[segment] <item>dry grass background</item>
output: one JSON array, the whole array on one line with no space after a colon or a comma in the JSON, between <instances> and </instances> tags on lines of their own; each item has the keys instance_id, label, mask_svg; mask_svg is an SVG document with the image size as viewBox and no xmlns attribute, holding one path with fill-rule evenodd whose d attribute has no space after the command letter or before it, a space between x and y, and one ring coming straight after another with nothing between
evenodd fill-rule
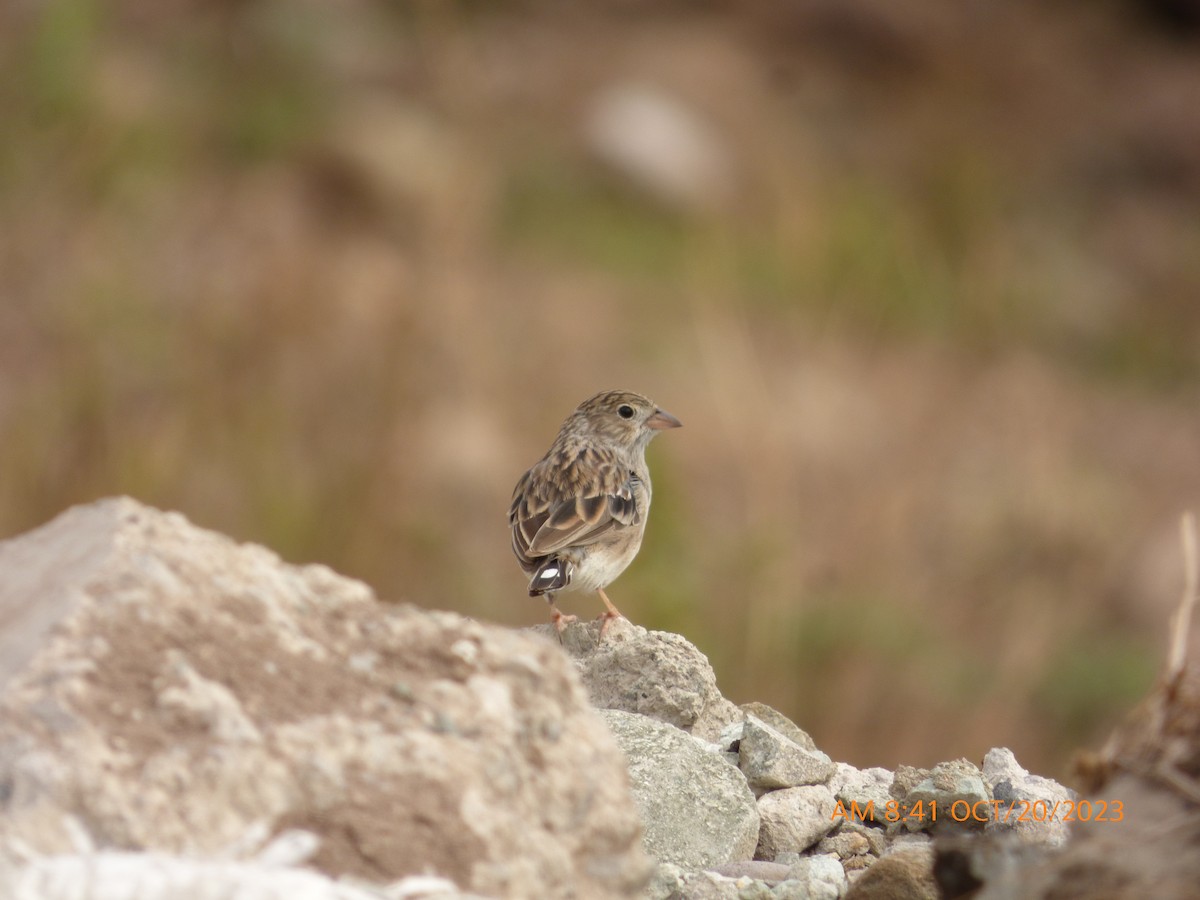
<instances>
[{"instance_id":1,"label":"dry grass background","mask_svg":"<svg viewBox=\"0 0 1200 900\"><path fill-rule=\"evenodd\" d=\"M521 625L544 619L510 558L504 515L512 485L580 398L618 385L647 392L686 423L651 448L656 507L641 557L609 593L637 623L681 631L710 655L727 696L771 703L796 718L833 756L862 765L927 764L1007 744L1027 766L1062 776L1072 748L1095 741L1152 681L1182 578L1176 519L1200 501L1200 43L1184 2L1168 20L1130 2L928 4L830 0L631 4L224 0L158 4L69 0L4 8L0 23L0 535L28 530L71 504L122 491L301 561L320 561L370 582L384 597ZM683 198L655 194L598 160L584 124L599 95L620 84L649 86L704 121L721 164L711 182Z\"/></svg>"}]
</instances>

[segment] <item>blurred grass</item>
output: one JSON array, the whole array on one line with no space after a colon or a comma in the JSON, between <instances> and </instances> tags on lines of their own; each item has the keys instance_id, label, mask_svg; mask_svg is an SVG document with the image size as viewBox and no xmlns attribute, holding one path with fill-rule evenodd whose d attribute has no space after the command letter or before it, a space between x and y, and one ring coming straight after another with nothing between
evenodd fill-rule
<instances>
[{"instance_id":1,"label":"blurred grass","mask_svg":"<svg viewBox=\"0 0 1200 900\"><path fill-rule=\"evenodd\" d=\"M1063 767L1073 744L1091 742L1149 682L1172 594L1173 557L1161 547L1179 509L1198 499L1196 398L1200 361L1200 168L1169 104L1200 81L1197 65L1114 23L1104 57L1069 12L1016 3L987 35L950 12L943 38L921 36L917 8L901 4L891 25L859 9L861 34L827 44L816 7L776 25L784 8L664 10L661 31L642 32L602 9L565 15L545 4L398 8L357 0L338 10L260 2L165 10L70 0L0 14L0 533L28 530L74 503L125 492L299 560L319 560L373 584L381 595L521 625L542 620L543 604L525 597L503 525L510 487L579 399L605 386L644 389L686 423L651 448L655 507L642 555L609 593L635 622L685 633L710 655L729 697L770 702L797 718L833 756L861 764L929 763L1010 743L1027 767ZM594 91L635 74L706 115L732 162L733 201L696 208L669 202L595 158L579 128ZM1157 152L1178 154L1177 182L1104 175L1103 160L1127 154L1132 120ZM1052 43L1055 79L1030 89L1006 39L1009 27ZM862 47L877 26L902 44L897 71L863 84ZM1102 91L1113 68L1142 74L1141 92Z\"/></svg>"},{"instance_id":2,"label":"blurred grass","mask_svg":"<svg viewBox=\"0 0 1200 900\"><path fill-rule=\"evenodd\" d=\"M562 265L592 267L619 277L644 279L653 283L674 282L681 278L694 237L692 224L678 214L654 204L593 171L564 160L541 158L522 162L507 184L498 223L501 244Z\"/></svg>"},{"instance_id":3,"label":"blurred grass","mask_svg":"<svg viewBox=\"0 0 1200 900\"><path fill-rule=\"evenodd\" d=\"M1056 723L1054 728L1063 753L1081 745L1099 730L1113 727L1113 709L1130 709L1145 695L1159 670L1155 656L1158 649L1139 636L1096 631L1073 639L1057 649L1043 672L1032 696L1034 714L1039 720Z\"/></svg>"}]
</instances>

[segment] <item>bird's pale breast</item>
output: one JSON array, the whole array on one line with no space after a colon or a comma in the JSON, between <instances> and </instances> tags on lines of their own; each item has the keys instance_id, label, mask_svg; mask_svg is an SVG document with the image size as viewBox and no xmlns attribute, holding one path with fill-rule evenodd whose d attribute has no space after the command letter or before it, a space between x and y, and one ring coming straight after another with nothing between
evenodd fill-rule
<instances>
[{"instance_id":1,"label":"bird's pale breast","mask_svg":"<svg viewBox=\"0 0 1200 900\"><path fill-rule=\"evenodd\" d=\"M628 567L639 551L644 531L645 519L637 525L623 528L590 545L570 548L560 553L560 558L568 559L573 565L572 579L565 592L588 592L603 588L612 582Z\"/></svg>"}]
</instances>

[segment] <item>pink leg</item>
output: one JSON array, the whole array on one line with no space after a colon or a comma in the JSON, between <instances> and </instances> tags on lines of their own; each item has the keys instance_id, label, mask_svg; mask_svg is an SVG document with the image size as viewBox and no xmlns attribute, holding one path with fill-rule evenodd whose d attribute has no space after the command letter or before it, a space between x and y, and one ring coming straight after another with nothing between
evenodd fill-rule
<instances>
[{"instance_id":1,"label":"pink leg","mask_svg":"<svg viewBox=\"0 0 1200 900\"><path fill-rule=\"evenodd\" d=\"M612 603L602 589L597 589L597 592L607 608L601 617L603 620L600 631L599 639L602 640L610 622L617 618L623 617L622 615Z\"/></svg>"},{"instance_id":2,"label":"pink leg","mask_svg":"<svg viewBox=\"0 0 1200 900\"><path fill-rule=\"evenodd\" d=\"M552 621L561 641L561 636L567 625L576 621L577 617L574 615L563 614L554 603L552 594L546 595L550 608Z\"/></svg>"}]
</instances>

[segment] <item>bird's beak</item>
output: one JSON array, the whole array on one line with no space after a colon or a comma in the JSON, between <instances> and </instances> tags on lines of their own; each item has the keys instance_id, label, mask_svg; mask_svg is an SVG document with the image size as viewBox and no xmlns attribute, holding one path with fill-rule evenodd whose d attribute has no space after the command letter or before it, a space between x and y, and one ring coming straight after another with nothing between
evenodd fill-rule
<instances>
[{"instance_id":1,"label":"bird's beak","mask_svg":"<svg viewBox=\"0 0 1200 900\"><path fill-rule=\"evenodd\" d=\"M655 413L647 419L645 424L649 429L660 430L681 427L682 423L674 416L660 409L656 409Z\"/></svg>"}]
</instances>

